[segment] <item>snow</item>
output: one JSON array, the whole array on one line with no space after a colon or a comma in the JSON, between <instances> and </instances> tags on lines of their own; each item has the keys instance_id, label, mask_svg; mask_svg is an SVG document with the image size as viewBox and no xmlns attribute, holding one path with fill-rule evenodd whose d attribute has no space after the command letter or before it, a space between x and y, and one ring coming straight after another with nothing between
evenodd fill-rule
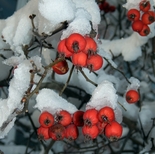
<instances>
[{"instance_id":1,"label":"snow","mask_svg":"<svg viewBox=\"0 0 155 154\"><path fill-rule=\"evenodd\" d=\"M101 39L100 40L101 44L100 42L99 46L102 50L107 52L108 54L111 51L114 56L119 56L117 55L122 54L124 61L133 61L135 60L142 55L141 46L147 42L149 38L155 36L153 29L155 24L154 23L150 25L152 26L151 27L152 31L147 37L141 37L138 33L134 32L133 33L132 35L126 38L125 38L109 41ZM102 51L100 51L100 52L102 56Z\"/></svg>"},{"instance_id":2,"label":"snow","mask_svg":"<svg viewBox=\"0 0 155 154\"><path fill-rule=\"evenodd\" d=\"M154 118L155 116L154 109L155 111L155 106L154 104L155 102L150 102L152 103L148 102L142 102L144 103L142 107L141 108L140 112L139 113L139 118L141 122L143 128L145 128L144 131L145 135L147 135L147 134L151 128L153 122L152 118Z\"/></svg>"},{"instance_id":3,"label":"snow","mask_svg":"<svg viewBox=\"0 0 155 154\"><path fill-rule=\"evenodd\" d=\"M1 99L0 102L1 105L0 110L1 119L0 123L0 127L2 127L4 123L4 122L12 120L10 121L6 128L5 127L3 132L1 129L0 133L0 137L3 138L9 131L13 126L14 124L15 118L17 114L14 112L15 110L20 111L23 109L23 105L21 102L22 99L25 94L25 93L29 87L30 81L30 70L32 70L33 69L31 61L34 60L34 64L36 62L37 65L41 67L40 63L39 65L40 59L40 57L33 57L29 60L23 60L17 67L14 71L14 75L9 84L8 93L9 91L8 98L6 99ZM7 64L7 63L10 65L14 65L15 60L15 56L13 59L13 61L11 58L6 60L4 63ZM17 61L19 60L17 57Z\"/></svg>"},{"instance_id":4,"label":"snow","mask_svg":"<svg viewBox=\"0 0 155 154\"><path fill-rule=\"evenodd\" d=\"M39 0L38 9L43 17L49 21L51 22L49 23L56 25L60 23L65 21L69 21L73 20L75 12L75 7L74 3L70 0L65 0L61 1L61 4L59 1L55 0Z\"/></svg>"},{"instance_id":5,"label":"snow","mask_svg":"<svg viewBox=\"0 0 155 154\"><path fill-rule=\"evenodd\" d=\"M137 78L133 77L129 77L131 78L129 80L130 84L128 84L127 89L127 91L131 89L135 90L139 90L138 89L140 86L140 82Z\"/></svg>"},{"instance_id":6,"label":"snow","mask_svg":"<svg viewBox=\"0 0 155 154\"><path fill-rule=\"evenodd\" d=\"M78 0L73 0L73 1L76 5L77 8L83 8L89 12L92 18L92 21L94 28L99 24L101 20L99 8L96 3L95 0L86 0L88 1L84 0L80 0L76 1Z\"/></svg>"},{"instance_id":7,"label":"snow","mask_svg":"<svg viewBox=\"0 0 155 154\"><path fill-rule=\"evenodd\" d=\"M76 111L77 111L77 109L74 105L70 103L66 100L58 95L59 94L55 92L55 91L45 88L41 90L40 89L39 93L36 98L37 103L36 104L34 107L39 109L41 112L46 111L50 112L50 113L54 114L62 110L65 110L72 114Z\"/></svg>"},{"instance_id":8,"label":"snow","mask_svg":"<svg viewBox=\"0 0 155 154\"><path fill-rule=\"evenodd\" d=\"M70 34L75 33L79 33L83 35L89 34L91 30L91 28L89 20L85 19L87 18L81 17L76 17L69 25L69 26L65 32L64 30L61 38L62 39L67 38Z\"/></svg>"}]
</instances>

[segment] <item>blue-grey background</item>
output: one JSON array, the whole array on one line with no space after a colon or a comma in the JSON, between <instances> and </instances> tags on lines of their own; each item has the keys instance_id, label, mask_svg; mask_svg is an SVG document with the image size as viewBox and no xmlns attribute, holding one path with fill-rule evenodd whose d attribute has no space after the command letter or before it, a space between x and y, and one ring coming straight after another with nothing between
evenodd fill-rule
<instances>
[{"instance_id":1,"label":"blue-grey background","mask_svg":"<svg viewBox=\"0 0 155 154\"><path fill-rule=\"evenodd\" d=\"M13 14L16 9L17 0L0 0L0 19L5 19Z\"/></svg>"}]
</instances>

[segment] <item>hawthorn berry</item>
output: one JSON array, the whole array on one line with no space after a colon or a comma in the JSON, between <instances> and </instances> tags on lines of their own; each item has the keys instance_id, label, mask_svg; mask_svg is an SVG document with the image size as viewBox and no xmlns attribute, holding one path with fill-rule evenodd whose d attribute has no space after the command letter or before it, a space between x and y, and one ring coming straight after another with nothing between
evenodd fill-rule
<instances>
[{"instance_id":1,"label":"hawthorn berry","mask_svg":"<svg viewBox=\"0 0 155 154\"><path fill-rule=\"evenodd\" d=\"M69 112L65 110L61 110L61 111L57 113L56 117L56 121L64 126L65 126L69 125L72 121L72 118L70 113Z\"/></svg>"},{"instance_id":2,"label":"hawthorn berry","mask_svg":"<svg viewBox=\"0 0 155 154\"><path fill-rule=\"evenodd\" d=\"M126 100L129 104L135 103L139 101L140 96L138 92L139 91L133 90L129 90L126 94L125 96Z\"/></svg>"},{"instance_id":3,"label":"hawthorn berry","mask_svg":"<svg viewBox=\"0 0 155 154\"><path fill-rule=\"evenodd\" d=\"M110 107L106 106L106 107L101 108L98 113L98 118L100 122L106 123L110 123L115 120L115 115L114 110Z\"/></svg>"},{"instance_id":4,"label":"hawthorn berry","mask_svg":"<svg viewBox=\"0 0 155 154\"><path fill-rule=\"evenodd\" d=\"M109 10L110 12L114 12L116 9L116 7L112 5L110 7L109 5Z\"/></svg>"},{"instance_id":5,"label":"hawthorn berry","mask_svg":"<svg viewBox=\"0 0 155 154\"><path fill-rule=\"evenodd\" d=\"M84 125L83 114L84 116L84 111L76 111L73 115L73 123L77 126L82 127Z\"/></svg>"},{"instance_id":6,"label":"hawthorn berry","mask_svg":"<svg viewBox=\"0 0 155 154\"><path fill-rule=\"evenodd\" d=\"M105 9L107 13L108 12L109 4L109 3L105 1L99 4L100 11L101 10L105 11Z\"/></svg>"},{"instance_id":7,"label":"hawthorn berry","mask_svg":"<svg viewBox=\"0 0 155 154\"><path fill-rule=\"evenodd\" d=\"M132 29L137 32L140 32L142 30L144 23L140 20L135 20L137 21L133 21L132 25Z\"/></svg>"},{"instance_id":8,"label":"hawthorn berry","mask_svg":"<svg viewBox=\"0 0 155 154\"><path fill-rule=\"evenodd\" d=\"M80 35L82 34L76 33L71 34L68 38L66 38L65 44L68 50L72 52L72 53L76 53L81 51L84 50L84 49L86 45L86 41L84 37L85 36Z\"/></svg>"},{"instance_id":9,"label":"hawthorn berry","mask_svg":"<svg viewBox=\"0 0 155 154\"><path fill-rule=\"evenodd\" d=\"M66 39L61 40L58 44L57 49L57 50L59 54L59 57L71 57L73 53L67 49L66 44L65 46Z\"/></svg>"},{"instance_id":10,"label":"hawthorn berry","mask_svg":"<svg viewBox=\"0 0 155 154\"><path fill-rule=\"evenodd\" d=\"M109 11L110 4L108 2L104 1L103 4L103 11L106 13L110 12Z\"/></svg>"},{"instance_id":11,"label":"hawthorn berry","mask_svg":"<svg viewBox=\"0 0 155 154\"><path fill-rule=\"evenodd\" d=\"M97 126L95 125L94 125L90 127L84 126L82 128L82 132L84 136L87 141L90 140L97 138L98 134L99 134L99 130Z\"/></svg>"},{"instance_id":12,"label":"hawthorn berry","mask_svg":"<svg viewBox=\"0 0 155 154\"><path fill-rule=\"evenodd\" d=\"M149 11L151 6L149 1L148 0L144 0L139 3L139 7L141 11L145 12Z\"/></svg>"},{"instance_id":13,"label":"hawthorn berry","mask_svg":"<svg viewBox=\"0 0 155 154\"><path fill-rule=\"evenodd\" d=\"M127 16L130 21L134 21L139 20L140 16L140 14L139 10L135 9L131 9L127 12Z\"/></svg>"},{"instance_id":14,"label":"hawthorn berry","mask_svg":"<svg viewBox=\"0 0 155 154\"><path fill-rule=\"evenodd\" d=\"M123 129L122 127L118 122L114 121L109 124L108 123L106 127L105 128L105 136L111 141L115 141L119 139L122 135Z\"/></svg>"},{"instance_id":15,"label":"hawthorn berry","mask_svg":"<svg viewBox=\"0 0 155 154\"><path fill-rule=\"evenodd\" d=\"M87 65L88 69L92 72L92 71L96 71L100 69L102 67L103 63L103 59L100 55L96 54L95 55L91 55L87 60Z\"/></svg>"},{"instance_id":16,"label":"hawthorn berry","mask_svg":"<svg viewBox=\"0 0 155 154\"><path fill-rule=\"evenodd\" d=\"M40 126L37 130L38 139L41 140L46 140L50 138L49 135L48 130L49 132L49 128L47 127Z\"/></svg>"},{"instance_id":17,"label":"hawthorn berry","mask_svg":"<svg viewBox=\"0 0 155 154\"><path fill-rule=\"evenodd\" d=\"M81 67L85 67L87 63L87 56L84 52L80 52L78 53L74 53L72 56L72 62L77 68Z\"/></svg>"},{"instance_id":18,"label":"hawthorn berry","mask_svg":"<svg viewBox=\"0 0 155 154\"><path fill-rule=\"evenodd\" d=\"M43 111L39 117L39 122L41 126L46 127L51 127L54 123L54 116L50 113L46 111L44 113Z\"/></svg>"},{"instance_id":19,"label":"hawthorn berry","mask_svg":"<svg viewBox=\"0 0 155 154\"><path fill-rule=\"evenodd\" d=\"M150 33L150 29L149 26L144 24L142 30L138 33L142 36L146 36Z\"/></svg>"},{"instance_id":20,"label":"hawthorn berry","mask_svg":"<svg viewBox=\"0 0 155 154\"><path fill-rule=\"evenodd\" d=\"M49 137L53 139L54 140L63 140L65 138L66 132L66 131L65 127L61 124L56 124L52 126L49 128Z\"/></svg>"},{"instance_id":21,"label":"hawthorn berry","mask_svg":"<svg viewBox=\"0 0 155 154\"><path fill-rule=\"evenodd\" d=\"M145 24L152 24L155 20L155 13L152 11L149 11L145 12L142 16L142 22Z\"/></svg>"},{"instance_id":22,"label":"hawthorn berry","mask_svg":"<svg viewBox=\"0 0 155 154\"><path fill-rule=\"evenodd\" d=\"M97 51L97 44L94 40L93 38L86 36L85 35L86 45L86 46L84 50L82 51L85 53L89 55L91 55Z\"/></svg>"},{"instance_id":23,"label":"hawthorn berry","mask_svg":"<svg viewBox=\"0 0 155 154\"><path fill-rule=\"evenodd\" d=\"M66 74L67 73L69 69L68 64L66 60L63 60L59 62L52 66L53 71L58 74L61 75ZM57 59L56 58L56 60L57 60Z\"/></svg>"},{"instance_id":24,"label":"hawthorn berry","mask_svg":"<svg viewBox=\"0 0 155 154\"><path fill-rule=\"evenodd\" d=\"M65 137L71 141L77 139L78 135L79 135L77 126L75 124L71 124L67 126L66 129L66 136Z\"/></svg>"},{"instance_id":25,"label":"hawthorn berry","mask_svg":"<svg viewBox=\"0 0 155 154\"><path fill-rule=\"evenodd\" d=\"M84 123L85 126L91 127L96 124L98 123L98 116L97 118L98 111L95 109L89 109L88 111L87 109L83 115Z\"/></svg>"}]
</instances>

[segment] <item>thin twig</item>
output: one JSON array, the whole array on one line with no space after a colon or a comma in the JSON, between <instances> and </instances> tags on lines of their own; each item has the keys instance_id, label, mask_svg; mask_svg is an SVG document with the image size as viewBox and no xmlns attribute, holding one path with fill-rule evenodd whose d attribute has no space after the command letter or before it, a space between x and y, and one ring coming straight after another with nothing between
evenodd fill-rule
<instances>
[{"instance_id":1,"label":"thin twig","mask_svg":"<svg viewBox=\"0 0 155 154\"><path fill-rule=\"evenodd\" d=\"M36 128L32 119L29 113L30 112L25 112L28 117L30 121L34 131L36 135L37 136L38 136L37 133L37 128ZM46 147L42 140L40 140L40 141L43 146L45 150L46 148Z\"/></svg>"},{"instance_id":2,"label":"thin twig","mask_svg":"<svg viewBox=\"0 0 155 154\"><path fill-rule=\"evenodd\" d=\"M69 76L63 88L60 92L59 95L61 96L64 91L66 88L70 80L74 69L74 65L72 65L72 68L71 68Z\"/></svg>"},{"instance_id":3,"label":"thin twig","mask_svg":"<svg viewBox=\"0 0 155 154\"><path fill-rule=\"evenodd\" d=\"M126 112L127 110L119 101L118 103Z\"/></svg>"},{"instance_id":4,"label":"thin twig","mask_svg":"<svg viewBox=\"0 0 155 154\"><path fill-rule=\"evenodd\" d=\"M97 87L98 85L87 77L83 71L82 68L79 68L79 70L86 80L87 81L91 83L92 84Z\"/></svg>"},{"instance_id":5,"label":"thin twig","mask_svg":"<svg viewBox=\"0 0 155 154\"><path fill-rule=\"evenodd\" d=\"M52 140L45 150L44 153L44 154L48 154L50 149L51 149L55 142L55 140Z\"/></svg>"},{"instance_id":6,"label":"thin twig","mask_svg":"<svg viewBox=\"0 0 155 154\"><path fill-rule=\"evenodd\" d=\"M118 69L113 66L112 65L107 58L103 57L108 63L111 67L121 73L129 84L131 84L131 83L122 71Z\"/></svg>"}]
</instances>

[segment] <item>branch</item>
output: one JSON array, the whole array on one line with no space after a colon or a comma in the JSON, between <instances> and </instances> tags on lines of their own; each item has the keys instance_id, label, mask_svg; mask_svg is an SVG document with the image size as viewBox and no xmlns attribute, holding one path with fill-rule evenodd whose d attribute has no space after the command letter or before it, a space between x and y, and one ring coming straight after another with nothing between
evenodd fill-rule
<instances>
[{"instance_id":1,"label":"branch","mask_svg":"<svg viewBox=\"0 0 155 154\"><path fill-rule=\"evenodd\" d=\"M71 68L69 76L63 88L60 92L59 95L61 96L64 91L66 88L71 78L72 72L73 74L74 66L73 64L72 67L73 68Z\"/></svg>"},{"instance_id":2,"label":"branch","mask_svg":"<svg viewBox=\"0 0 155 154\"><path fill-rule=\"evenodd\" d=\"M108 63L111 67L121 73L129 84L131 84L131 83L122 71L118 69L113 66L112 65L107 58L103 57Z\"/></svg>"},{"instance_id":3,"label":"branch","mask_svg":"<svg viewBox=\"0 0 155 154\"><path fill-rule=\"evenodd\" d=\"M98 85L94 82L89 79L85 74L82 69L82 68L79 67L79 70L86 80L87 81L91 83L92 84L97 87Z\"/></svg>"}]
</instances>

